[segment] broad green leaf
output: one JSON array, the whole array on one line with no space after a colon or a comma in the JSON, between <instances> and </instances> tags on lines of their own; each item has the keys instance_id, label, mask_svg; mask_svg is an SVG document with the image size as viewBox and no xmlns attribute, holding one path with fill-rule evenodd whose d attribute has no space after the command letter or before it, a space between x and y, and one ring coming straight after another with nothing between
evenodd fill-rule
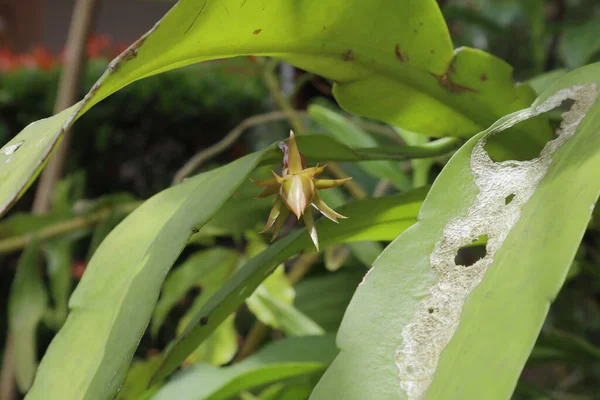
<instances>
[{"instance_id":1,"label":"broad green leaf","mask_svg":"<svg viewBox=\"0 0 600 400\"><path fill-rule=\"evenodd\" d=\"M309 115L330 134L339 141L352 148L359 148L378 147L377 141L353 123L337 113L319 105L313 104L308 109ZM393 183L398 189L406 189L410 187L408 179L401 169L399 164L389 161L366 161L357 164L363 169L370 174L381 179L386 179Z\"/></svg>"},{"instance_id":2,"label":"broad green leaf","mask_svg":"<svg viewBox=\"0 0 600 400\"><path fill-rule=\"evenodd\" d=\"M317 373L323 371L335 356L337 352L332 335L314 337L306 336L286 339L270 344L255 354L232 366L218 369L206 364L198 364L175 375L151 400L183 399L190 400L216 400L227 399L245 390L293 377Z\"/></svg>"},{"instance_id":3,"label":"broad green leaf","mask_svg":"<svg viewBox=\"0 0 600 400\"><path fill-rule=\"evenodd\" d=\"M294 289L285 272L284 266L280 264L271 275L266 278L246 300L246 304L251 312L255 315L258 320L264 324L281 330L289 336L307 336L324 334L324 330L308 317L304 315L293 306L295 295ZM255 235L247 235L249 240L247 248L247 254L250 258L256 256L269 247Z\"/></svg>"},{"instance_id":4,"label":"broad green leaf","mask_svg":"<svg viewBox=\"0 0 600 400\"><path fill-rule=\"evenodd\" d=\"M47 304L47 295L39 269L39 245L38 241L33 241L22 254L18 263L16 275L11 287L8 302L8 308L9 330L14 339L14 363L15 378L19 388L22 392L26 392L32 384L38 363L37 350L37 328L43 317Z\"/></svg>"},{"instance_id":5,"label":"broad green leaf","mask_svg":"<svg viewBox=\"0 0 600 400\"><path fill-rule=\"evenodd\" d=\"M267 294L259 293L257 296L257 300L261 306L269 312L271 325L281 329L287 336L312 336L321 335L325 333L324 329L308 317L302 313L293 306L274 297Z\"/></svg>"},{"instance_id":6,"label":"broad green leaf","mask_svg":"<svg viewBox=\"0 0 600 400\"><path fill-rule=\"evenodd\" d=\"M575 24L567 27L561 37L558 48L561 58L569 68L576 68L581 67L592 60L592 56L600 54L600 25L597 18L590 18L587 22Z\"/></svg>"},{"instance_id":7,"label":"broad green leaf","mask_svg":"<svg viewBox=\"0 0 600 400\"><path fill-rule=\"evenodd\" d=\"M159 300L153 313L151 327L152 336L156 336L162 324L169 313L178 302L182 301L191 289L197 288L201 290L200 295L193 301L201 307L208 299L229 277L233 272L239 256L237 252L226 248L216 247L206 250L197 252L189 257L168 276L164 283Z\"/></svg>"},{"instance_id":8,"label":"broad green leaf","mask_svg":"<svg viewBox=\"0 0 600 400\"><path fill-rule=\"evenodd\" d=\"M87 266L85 274L69 301L70 313L65 324L50 345L42 361L27 399L107 399L115 395L124 378L134 351L149 321L165 276L170 267L183 249L193 230L205 224L231 195L257 164L262 155L259 151L221 168L199 175L154 196L138 208L113 230L101 244Z\"/></svg>"},{"instance_id":9,"label":"broad green leaf","mask_svg":"<svg viewBox=\"0 0 600 400\"><path fill-rule=\"evenodd\" d=\"M497 58L478 50L464 48L454 52L447 28L435 0L376 0L368 2L360 0L328 0L326 7L320 0L182 0L175 5L160 22L111 63L106 71L82 101L54 116L31 124L0 150L0 211L4 212L21 196L41 169L49 155L75 120L100 101L121 88L135 81L161 72L206 60L252 54L278 57L292 64L335 81L334 94L341 106L352 112L385 121L411 131L434 136L471 136L507 113L528 106L533 99L533 93L527 85L513 85L511 67ZM512 139L521 138L519 147L528 150L525 143L548 137L542 126L528 125ZM536 132L537 138L529 138L528 131Z\"/></svg>"},{"instance_id":10,"label":"broad green leaf","mask_svg":"<svg viewBox=\"0 0 600 400\"><path fill-rule=\"evenodd\" d=\"M216 366L220 366L229 363L238 351L238 345L237 332L235 328L235 314L232 314L223 321L215 330L186 360L186 364L195 364L203 362ZM181 332L187 324L189 318L184 318L177 332Z\"/></svg>"},{"instance_id":11,"label":"broad green leaf","mask_svg":"<svg viewBox=\"0 0 600 400\"><path fill-rule=\"evenodd\" d=\"M369 269L383 250L383 246L377 242L369 241L371 242L360 242L352 243L348 244L354 256L363 264Z\"/></svg>"},{"instance_id":12,"label":"broad green leaf","mask_svg":"<svg viewBox=\"0 0 600 400\"><path fill-rule=\"evenodd\" d=\"M180 337L168 348L165 363L157 375L157 379L168 375L229 315L238 307L279 264L301 251L312 248L310 239L304 230L298 230L275 243L250 261L238 271L226 285L218 291L196 315ZM415 222L415 216L420 206L420 201L426 192L424 189L404 194L375 199L358 201L339 209L348 219L339 224L323 219L317 222L317 228L324 246L334 243L370 240L390 240Z\"/></svg>"},{"instance_id":13,"label":"broad green leaf","mask_svg":"<svg viewBox=\"0 0 600 400\"><path fill-rule=\"evenodd\" d=\"M419 214L419 222L393 242L380 256L351 301L336 340L341 352L319 383L310 398L316 400L335 398L354 399L468 399L484 397L491 400L510 397L548 311L567 274L600 191L598 172L600 168L600 104L597 100L597 86L600 81L600 63L570 73L550 87L530 108L504 117L490 128L473 138L457 152L436 180ZM488 158L483 146L488 136L557 106L568 97L577 100L566 119L561 136L546 147L540 158L531 161L495 163ZM457 266L454 260L457 250L487 234L486 255L472 266Z\"/></svg>"},{"instance_id":14,"label":"broad green leaf","mask_svg":"<svg viewBox=\"0 0 600 400\"><path fill-rule=\"evenodd\" d=\"M67 238L59 240L48 241L41 246L47 262L47 271L50 282L50 291L54 305L53 309L48 310L45 322L56 331L62 326L66 319L68 312L68 301L71 294L72 286L72 275L71 271L72 261L72 256L74 249L74 242Z\"/></svg>"},{"instance_id":15,"label":"broad green leaf","mask_svg":"<svg viewBox=\"0 0 600 400\"><path fill-rule=\"evenodd\" d=\"M123 385L120 389L116 400L147 400L159 389L156 387L148 388L150 380L160 363L160 357L154 357L147 360L133 362Z\"/></svg>"},{"instance_id":16,"label":"broad green leaf","mask_svg":"<svg viewBox=\"0 0 600 400\"><path fill-rule=\"evenodd\" d=\"M343 316L352 296L358 285L364 276L364 269L347 268L341 271L323 276L314 277L310 277L300 282L296 288L297 294L295 305L298 309L321 326L328 332L337 332Z\"/></svg>"}]
</instances>

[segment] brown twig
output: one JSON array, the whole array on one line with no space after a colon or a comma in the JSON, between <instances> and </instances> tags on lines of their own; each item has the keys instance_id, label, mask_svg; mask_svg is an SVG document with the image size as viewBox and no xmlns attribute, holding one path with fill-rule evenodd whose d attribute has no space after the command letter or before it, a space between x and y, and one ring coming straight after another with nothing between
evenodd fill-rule
<instances>
[{"instance_id":1,"label":"brown twig","mask_svg":"<svg viewBox=\"0 0 600 400\"><path fill-rule=\"evenodd\" d=\"M199 168L205 162L211 158L221 153L234 144L236 140L240 137L243 132L252 127L265 123L289 119L293 115L298 117L307 115L304 113L296 113L288 111L276 111L257 115L245 119L239 124L217 143L199 152L186 162L183 167L178 170L173 180L173 184L181 183L185 178Z\"/></svg>"},{"instance_id":2,"label":"brown twig","mask_svg":"<svg viewBox=\"0 0 600 400\"><path fill-rule=\"evenodd\" d=\"M60 81L54 109L54 113L60 112L74 104L77 98L84 63L86 46L98 0L78 0L75 4L66 45L65 62ZM61 143L51 157L41 176L37 189L32 209L35 214L42 214L48 211L51 205L52 192L56 183L62 176L70 141L70 133L66 131Z\"/></svg>"},{"instance_id":3,"label":"brown twig","mask_svg":"<svg viewBox=\"0 0 600 400\"><path fill-rule=\"evenodd\" d=\"M87 229L106 219L111 213L117 210L126 213L130 213L142 203L140 202L133 202L124 204L110 208L105 208L87 215L78 216L66 221L59 222L48 226L36 232L17 236L10 237L0 240L0 254L10 253L24 248L33 240L34 236L41 241L47 240L75 232Z\"/></svg>"}]
</instances>

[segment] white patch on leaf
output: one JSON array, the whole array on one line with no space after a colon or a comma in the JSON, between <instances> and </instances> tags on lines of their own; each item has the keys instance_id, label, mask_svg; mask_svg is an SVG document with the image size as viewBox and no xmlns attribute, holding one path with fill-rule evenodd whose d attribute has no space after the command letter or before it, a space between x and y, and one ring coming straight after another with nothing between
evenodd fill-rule
<instances>
[{"instance_id":1,"label":"white patch on leaf","mask_svg":"<svg viewBox=\"0 0 600 400\"><path fill-rule=\"evenodd\" d=\"M547 172L552 162L552 156L576 131L579 124L594 103L597 96L596 84L589 84L562 90L537 107L517 113L491 129L475 146L471 155L470 165L479 194L465 216L452 219L445 227L441 238L430 255L430 265L438 280L430 289L430 294L418 306L411 320L402 331L403 345L397 350L395 361L399 371L400 385L410 400L421 399L431 384L442 352L452 338L459 324L461 312L467 297L483 279L488 268L493 262L495 253L502 245L509 232L519 219L523 207L535 192L540 182ZM556 108L566 99L572 99L576 102L569 111L563 114L563 121L555 139L546 144L539 157L528 161L514 161L494 162L484 149L487 138L516 124ZM488 239L485 256L468 267L455 264L455 258L459 249L486 235Z\"/></svg>"}]
</instances>

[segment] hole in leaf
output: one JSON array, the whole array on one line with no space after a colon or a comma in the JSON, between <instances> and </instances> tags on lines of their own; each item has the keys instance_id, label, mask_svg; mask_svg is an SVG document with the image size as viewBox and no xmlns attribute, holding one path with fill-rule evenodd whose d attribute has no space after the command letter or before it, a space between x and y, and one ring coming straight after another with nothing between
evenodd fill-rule
<instances>
[{"instance_id":1,"label":"hole in leaf","mask_svg":"<svg viewBox=\"0 0 600 400\"><path fill-rule=\"evenodd\" d=\"M434 313L434 309L433 308L429 308L428 310L429 314L430 314Z\"/></svg>"},{"instance_id":2,"label":"hole in leaf","mask_svg":"<svg viewBox=\"0 0 600 400\"><path fill-rule=\"evenodd\" d=\"M469 267L485 257L487 253L486 244L488 239L488 235L482 235L472 241L472 244L462 247L458 250L454 260L456 265L459 266Z\"/></svg>"},{"instance_id":3,"label":"hole in leaf","mask_svg":"<svg viewBox=\"0 0 600 400\"><path fill-rule=\"evenodd\" d=\"M513 194L511 194L505 198L505 205L507 205L511 203L515 197L517 195Z\"/></svg>"}]
</instances>

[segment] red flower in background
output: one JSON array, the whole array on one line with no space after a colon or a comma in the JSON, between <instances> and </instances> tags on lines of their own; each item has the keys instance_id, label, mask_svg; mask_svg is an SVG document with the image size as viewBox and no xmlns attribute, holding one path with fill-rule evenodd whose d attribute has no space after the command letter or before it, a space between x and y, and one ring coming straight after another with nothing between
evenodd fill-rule
<instances>
[{"instance_id":1,"label":"red flower in background","mask_svg":"<svg viewBox=\"0 0 600 400\"><path fill-rule=\"evenodd\" d=\"M48 70L60 64L64 63L64 49L57 54L53 54L41 46L34 46L29 52L23 53L16 53L7 48L0 48L0 72L7 72L19 69L39 69ZM102 58L107 59L111 59L117 56L130 45L119 43L115 44L107 34L94 34L89 37L86 48L86 56L90 59L97 59Z\"/></svg>"}]
</instances>

